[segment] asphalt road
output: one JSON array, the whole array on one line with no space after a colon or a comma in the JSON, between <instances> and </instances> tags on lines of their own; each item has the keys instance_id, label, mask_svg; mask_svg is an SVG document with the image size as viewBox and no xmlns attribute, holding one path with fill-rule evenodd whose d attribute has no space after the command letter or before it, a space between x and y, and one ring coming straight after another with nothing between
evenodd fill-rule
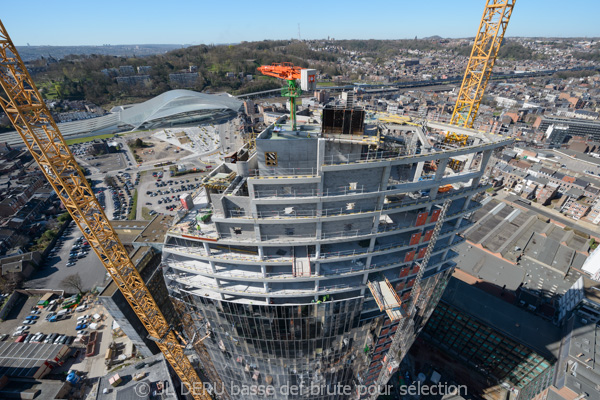
<instances>
[{"instance_id":1,"label":"asphalt road","mask_svg":"<svg viewBox=\"0 0 600 400\"><path fill-rule=\"evenodd\" d=\"M78 273L83 283L84 289L91 289L97 286L104 286L106 275L106 270L94 252L90 250L89 254L83 258L79 259L74 266L69 267L65 266L68 261L70 251L77 238L82 234L72 221L71 225L73 228L70 233L63 234L64 242L55 256L49 256L46 260L45 265L41 268L27 281L23 284L26 288L45 289L62 289L68 292L75 291L66 287L60 282L68 276L73 274Z\"/></svg>"}]
</instances>

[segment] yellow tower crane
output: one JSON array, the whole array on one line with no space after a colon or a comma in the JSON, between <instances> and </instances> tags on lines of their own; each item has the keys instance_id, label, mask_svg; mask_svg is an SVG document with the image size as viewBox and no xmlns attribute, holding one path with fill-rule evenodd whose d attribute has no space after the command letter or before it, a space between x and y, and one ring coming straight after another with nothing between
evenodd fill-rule
<instances>
[{"instance_id":1,"label":"yellow tower crane","mask_svg":"<svg viewBox=\"0 0 600 400\"><path fill-rule=\"evenodd\" d=\"M507 25L511 16L516 0L487 0L482 19L474 42L469 60L451 119L451 124L468 128L472 128L498 53L503 40ZM466 145L466 137L450 132L446 138L446 142Z\"/></svg>"},{"instance_id":2,"label":"yellow tower crane","mask_svg":"<svg viewBox=\"0 0 600 400\"><path fill-rule=\"evenodd\" d=\"M17 51L4 26L0 20L0 84L4 92L0 96L0 104L4 111L42 171L79 228L151 336L158 339L157 345L182 381L193 394L194 400L207 400L212 398L203 388L202 382L185 354L172 327L167 322L104 213L91 188L67 145Z\"/></svg>"}]
</instances>

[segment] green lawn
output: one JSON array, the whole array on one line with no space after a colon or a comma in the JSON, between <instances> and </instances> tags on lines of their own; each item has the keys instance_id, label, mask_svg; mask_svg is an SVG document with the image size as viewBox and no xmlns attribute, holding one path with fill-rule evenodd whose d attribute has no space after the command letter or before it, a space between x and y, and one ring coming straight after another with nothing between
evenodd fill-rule
<instances>
[{"instance_id":1,"label":"green lawn","mask_svg":"<svg viewBox=\"0 0 600 400\"><path fill-rule=\"evenodd\" d=\"M136 218L137 208L137 204L138 196L137 189L135 189L133 195L133 200L131 210L128 216L128 219L131 220L135 220Z\"/></svg>"},{"instance_id":2,"label":"green lawn","mask_svg":"<svg viewBox=\"0 0 600 400\"><path fill-rule=\"evenodd\" d=\"M108 139L113 137L115 135L111 134L103 134L101 135L92 136L86 137L73 139L69 139L65 140L67 145L71 145L88 142L93 141L99 139Z\"/></svg>"}]
</instances>

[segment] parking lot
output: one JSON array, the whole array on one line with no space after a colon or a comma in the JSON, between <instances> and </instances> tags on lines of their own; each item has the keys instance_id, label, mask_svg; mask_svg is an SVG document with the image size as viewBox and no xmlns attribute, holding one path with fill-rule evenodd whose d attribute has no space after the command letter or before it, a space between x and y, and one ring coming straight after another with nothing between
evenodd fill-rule
<instances>
[{"instance_id":1,"label":"parking lot","mask_svg":"<svg viewBox=\"0 0 600 400\"><path fill-rule=\"evenodd\" d=\"M62 282L67 276L78 273L83 283L83 290L89 290L97 286L103 286L107 278L105 269L96 255L89 247L83 244L82 235L75 223L71 222L69 226L58 240L56 245L44 262L43 266L36 271L29 280L24 283L25 288L41 289L46 288L61 288L71 291L74 289L64 288ZM71 256L75 249L78 255L75 257ZM80 246L76 247L79 242Z\"/></svg>"},{"instance_id":2,"label":"parking lot","mask_svg":"<svg viewBox=\"0 0 600 400\"><path fill-rule=\"evenodd\" d=\"M177 207L181 204L179 200L180 196L185 193L194 193L200 186L200 181L208 172L199 173L195 173L174 177L169 177L169 172L163 171L163 175L161 178L158 172L148 172L141 178L138 188L138 219L140 219L142 207L145 207L158 213L169 214L175 214ZM152 176L156 173L157 176Z\"/></svg>"},{"instance_id":3,"label":"parking lot","mask_svg":"<svg viewBox=\"0 0 600 400\"><path fill-rule=\"evenodd\" d=\"M67 338L62 344L77 345L76 338L78 334L76 327L80 327L79 331L83 336L89 333L89 324L93 322L91 317L86 310L81 312L69 312L64 319L53 322L48 321L47 317L52 314L46 309L38 310L36 305L40 297L27 297L23 294L21 298L2 323L0 327L0 333L10 335L5 340L16 340L20 335L16 334L18 327L26 327L23 332L28 333L29 341L37 332L46 335L41 339L43 343L47 339L49 335L55 334L53 342L63 335ZM99 322L97 328L101 329L104 322ZM87 319L81 318L78 322L78 318L88 315ZM54 312L60 311L61 307L57 307ZM29 317L32 323L25 323ZM26 337L23 342L29 342Z\"/></svg>"},{"instance_id":4,"label":"parking lot","mask_svg":"<svg viewBox=\"0 0 600 400\"><path fill-rule=\"evenodd\" d=\"M99 155L94 155L89 153L91 147L94 142L83 142L85 143L76 144L69 146L71 150L77 159L78 163L93 170L98 170L98 172L103 173L114 170L124 170L133 166L128 154L123 150L118 152Z\"/></svg>"},{"instance_id":5,"label":"parking lot","mask_svg":"<svg viewBox=\"0 0 600 400\"><path fill-rule=\"evenodd\" d=\"M108 203L111 205L110 210L105 208L105 213L113 220L127 220L133 204L133 192L135 188L139 183L139 173L135 173L133 177L128 172L122 172L112 177L113 185L108 188L107 194L112 199Z\"/></svg>"}]
</instances>

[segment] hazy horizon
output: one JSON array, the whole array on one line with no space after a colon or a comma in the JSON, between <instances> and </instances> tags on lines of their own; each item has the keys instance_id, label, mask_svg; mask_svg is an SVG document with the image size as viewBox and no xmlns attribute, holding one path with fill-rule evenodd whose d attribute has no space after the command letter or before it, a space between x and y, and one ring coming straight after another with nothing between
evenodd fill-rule
<instances>
[{"instance_id":1,"label":"hazy horizon","mask_svg":"<svg viewBox=\"0 0 600 400\"><path fill-rule=\"evenodd\" d=\"M88 46L146 44L228 44L248 41L301 39L375 39L388 40L420 38L436 36L447 38L467 38L475 36L485 5L484 0L465 0L463 5L437 0L425 3L372 1L365 8L365 3L354 0L334 1L304 10L284 9L279 2L266 1L259 4L230 0L225 9L221 3L206 3L185 1L169 6L156 0L142 2L123 2L108 0L102 3L76 2L72 0L64 0L59 6L38 0L33 0L28 4L37 12L27 14L20 3L12 2L3 5L2 20L14 43L23 46ZM581 38L600 37L596 16L600 14L600 3L581 0L571 0L566 8L564 1L548 0L542 4L521 0L516 3L507 31L507 37Z\"/></svg>"}]
</instances>

